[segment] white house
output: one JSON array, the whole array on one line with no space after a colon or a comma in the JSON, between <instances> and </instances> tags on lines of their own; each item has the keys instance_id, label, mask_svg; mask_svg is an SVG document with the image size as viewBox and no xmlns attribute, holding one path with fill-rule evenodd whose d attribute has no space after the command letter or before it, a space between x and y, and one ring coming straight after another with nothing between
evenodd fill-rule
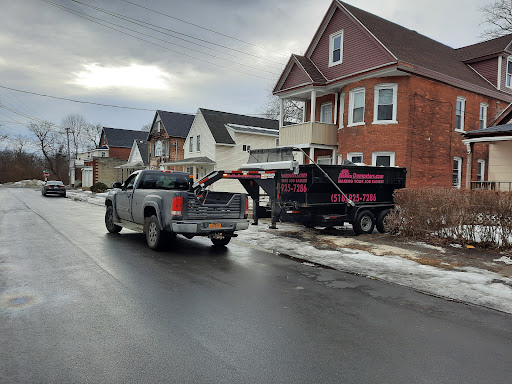
<instances>
[{"instance_id":1,"label":"white house","mask_svg":"<svg viewBox=\"0 0 512 384\"><path fill-rule=\"evenodd\" d=\"M196 180L215 170L238 170L242 164L247 163L249 149L258 149L273 148L278 145L279 131L279 124L278 120L267 119L199 108L184 144L184 159L163 164L168 167L180 168L192 174ZM214 184L215 190L224 190L246 192L237 180L222 180Z\"/></svg>"}]
</instances>

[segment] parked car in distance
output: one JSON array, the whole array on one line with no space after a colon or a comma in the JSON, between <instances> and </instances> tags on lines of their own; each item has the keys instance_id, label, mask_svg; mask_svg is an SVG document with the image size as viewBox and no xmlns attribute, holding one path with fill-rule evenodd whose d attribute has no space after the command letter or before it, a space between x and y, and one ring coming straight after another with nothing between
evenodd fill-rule
<instances>
[{"instance_id":1,"label":"parked car in distance","mask_svg":"<svg viewBox=\"0 0 512 384\"><path fill-rule=\"evenodd\" d=\"M42 187L41 192L44 197L48 194L57 194L63 197L66 197L66 191L65 186L62 181L47 181Z\"/></svg>"}]
</instances>

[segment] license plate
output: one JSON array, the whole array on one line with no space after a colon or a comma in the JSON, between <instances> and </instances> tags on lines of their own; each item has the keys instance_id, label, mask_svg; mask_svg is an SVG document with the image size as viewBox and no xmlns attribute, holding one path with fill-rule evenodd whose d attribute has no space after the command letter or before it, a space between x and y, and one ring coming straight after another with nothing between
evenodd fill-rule
<instances>
[{"instance_id":1,"label":"license plate","mask_svg":"<svg viewBox=\"0 0 512 384\"><path fill-rule=\"evenodd\" d=\"M217 229L221 228L221 223L210 223L208 227L210 229Z\"/></svg>"}]
</instances>

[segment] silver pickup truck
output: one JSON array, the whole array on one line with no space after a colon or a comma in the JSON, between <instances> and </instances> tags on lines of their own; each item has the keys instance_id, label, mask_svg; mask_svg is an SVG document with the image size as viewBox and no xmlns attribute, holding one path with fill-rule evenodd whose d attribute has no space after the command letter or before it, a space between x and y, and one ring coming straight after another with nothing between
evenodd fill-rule
<instances>
[{"instance_id":1,"label":"silver pickup truck","mask_svg":"<svg viewBox=\"0 0 512 384\"><path fill-rule=\"evenodd\" d=\"M158 249L163 243L165 238L175 238L177 234L181 234L188 238L196 236L208 236L214 245L221 246L227 245L232 237L237 236L234 231L247 229L249 224L248 215L248 199L246 194L240 193L216 192L204 192L200 195L196 195L192 189L189 174L184 172L143 170L135 172L129 176L123 184L118 182L113 184L113 188L108 194L105 201L106 210L105 221L107 230L112 233L118 233L123 227L145 233L148 246L152 249Z\"/></svg>"}]
</instances>

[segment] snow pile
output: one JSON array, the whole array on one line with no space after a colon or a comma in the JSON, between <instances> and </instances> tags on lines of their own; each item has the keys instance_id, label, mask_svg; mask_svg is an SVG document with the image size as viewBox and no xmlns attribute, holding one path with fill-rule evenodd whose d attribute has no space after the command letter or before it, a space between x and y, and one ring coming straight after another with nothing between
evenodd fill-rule
<instances>
[{"instance_id":1,"label":"snow pile","mask_svg":"<svg viewBox=\"0 0 512 384\"><path fill-rule=\"evenodd\" d=\"M40 187L44 185L46 183L42 180L33 179L31 180L22 180L17 182L1 184L5 186L12 188L25 188Z\"/></svg>"},{"instance_id":2,"label":"snow pile","mask_svg":"<svg viewBox=\"0 0 512 384\"><path fill-rule=\"evenodd\" d=\"M493 261L502 262L508 265L512 265L512 260L511 258L506 256L502 256L502 257L498 259L494 259Z\"/></svg>"},{"instance_id":3,"label":"snow pile","mask_svg":"<svg viewBox=\"0 0 512 384\"><path fill-rule=\"evenodd\" d=\"M105 202L105 198L108 193L94 193L90 191L69 190L67 193L67 197L77 201L81 201L100 206L104 206Z\"/></svg>"},{"instance_id":4,"label":"snow pile","mask_svg":"<svg viewBox=\"0 0 512 384\"><path fill-rule=\"evenodd\" d=\"M382 255L378 256L369 252L348 248L339 248L335 250L327 250L314 248L310 242L278 236L278 229L275 234L267 230L263 231L252 226L248 230L240 231L237 239L276 252L281 253L307 261L327 266L339 270L377 278L386 281L404 285L425 293L479 305L507 312L512 314L512 279L504 277L499 274L476 268L457 268L453 270L446 270L427 265L423 265L411 260L398 256Z\"/></svg>"}]
</instances>

